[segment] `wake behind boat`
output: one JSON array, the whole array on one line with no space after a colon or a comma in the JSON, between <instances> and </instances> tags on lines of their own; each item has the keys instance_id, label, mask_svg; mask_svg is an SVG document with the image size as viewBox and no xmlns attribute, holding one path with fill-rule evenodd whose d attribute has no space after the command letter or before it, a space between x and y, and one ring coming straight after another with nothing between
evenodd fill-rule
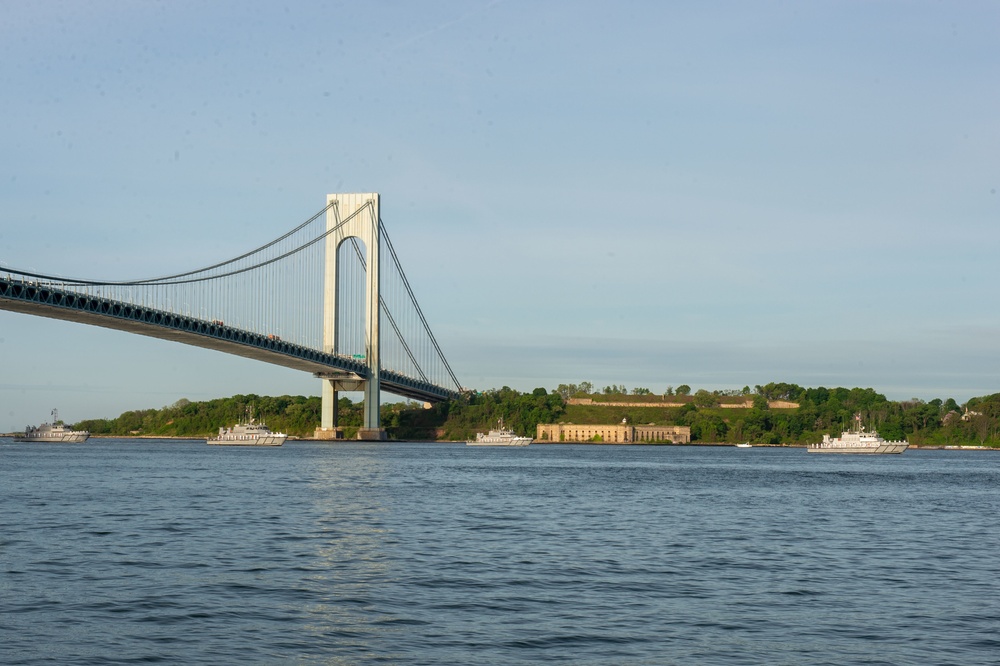
<instances>
[{"instance_id":1,"label":"wake behind boat","mask_svg":"<svg viewBox=\"0 0 1000 666\"><path fill-rule=\"evenodd\" d=\"M32 426L26 427L24 434L17 434L12 438L16 442L57 443L80 443L86 441L89 437L89 431L76 431L68 427L59 420L57 409L51 411L52 423L44 423L36 427Z\"/></svg>"},{"instance_id":2,"label":"wake behind boat","mask_svg":"<svg viewBox=\"0 0 1000 666\"><path fill-rule=\"evenodd\" d=\"M825 434L821 443L808 445L808 452L829 453L870 454L900 454L908 448L908 441L885 441L875 430L867 431L860 424L860 415L855 416L856 429L843 432L841 437L833 438Z\"/></svg>"},{"instance_id":3,"label":"wake behind boat","mask_svg":"<svg viewBox=\"0 0 1000 666\"><path fill-rule=\"evenodd\" d=\"M512 430L504 428L503 419L499 420L498 428L490 430L487 434L477 433L475 440L469 440L465 443L469 446L527 446L533 441L532 437L518 436Z\"/></svg>"}]
</instances>

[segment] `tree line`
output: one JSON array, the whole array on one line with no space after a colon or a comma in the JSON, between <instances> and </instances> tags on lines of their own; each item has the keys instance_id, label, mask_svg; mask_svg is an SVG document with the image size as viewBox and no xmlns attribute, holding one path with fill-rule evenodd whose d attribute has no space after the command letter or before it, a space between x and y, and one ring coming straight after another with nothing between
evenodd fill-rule
<instances>
[{"instance_id":1,"label":"tree line","mask_svg":"<svg viewBox=\"0 0 1000 666\"><path fill-rule=\"evenodd\" d=\"M912 443L924 445L977 445L1000 446L1000 394L973 398L961 406L953 399L891 401L871 388L806 388L792 383L769 383L736 391L710 391L700 389L691 394L690 387L683 385L663 395L685 398L686 405L673 408L621 408L601 407L599 414L584 406L567 405L565 420L579 423L594 422L593 418L603 418L605 422L617 422L624 418L630 422L690 426L693 442L735 442L749 441L771 444L802 444L820 441L823 434L837 435L854 424L856 417L869 429L875 429L886 439L906 439ZM753 406L748 409L728 409L720 407L725 397L753 396ZM557 391L563 397L588 397L579 391L581 385L566 384L558 386ZM768 401L787 401L800 405L793 409L769 409ZM647 395L644 388L631 390L633 396Z\"/></svg>"},{"instance_id":2,"label":"tree line","mask_svg":"<svg viewBox=\"0 0 1000 666\"><path fill-rule=\"evenodd\" d=\"M92 435L129 436L202 437L217 434L219 427L229 427L246 420L248 413L252 413L255 420L267 424L271 430L301 437L310 436L319 424L321 405L320 397L288 396L273 397L250 394L199 402L182 399L167 407L126 412L113 419L85 420L75 424L75 428L89 430ZM360 404L356 405L349 399L343 397L339 402L341 422L357 428L362 422Z\"/></svg>"},{"instance_id":3,"label":"tree line","mask_svg":"<svg viewBox=\"0 0 1000 666\"><path fill-rule=\"evenodd\" d=\"M406 402L381 405L380 420L392 439L462 441L502 423L519 434L534 436L538 423L628 423L690 426L692 442L750 442L772 444L801 444L820 441L825 433L836 435L853 424L856 417L887 439L906 439L918 445L975 445L1000 446L1000 393L971 399L962 406L952 399L891 401L871 388L808 388L786 383L771 383L738 391L694 391L682 384L672 394L686 397L682 407L644 406L619 407L567 404L570 397L621 395L645 396L654 394L641 387L628 392L621 386L613 386L615 393L597 392L587 381L580 384L561 384L552 392L540 387L527 394L507 387L466 394L456 400L437 404L426 410L421 403ZM126 412L114 419L83 420L73 426L96 435L139 436L205 437L245 419L249 409L272 429L298 437L310 437L320 422L320 398L299 396L270 397L251 394L200 402L181 400L167 407ZM342 396L338 402L339 420L347 438L353 438L362 422L363 404ZM752 395L753 407L740 409L722 408L723 399L735 395ZM779 399L799 404L795 409L770 409L768 403Z\"/></svg>"}]
</instances>

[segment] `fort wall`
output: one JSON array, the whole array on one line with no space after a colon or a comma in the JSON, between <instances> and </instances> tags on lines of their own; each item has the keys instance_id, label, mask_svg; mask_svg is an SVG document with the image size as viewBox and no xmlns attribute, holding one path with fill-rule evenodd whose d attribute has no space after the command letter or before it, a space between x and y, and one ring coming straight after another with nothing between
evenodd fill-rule
<instances>
[{"instance_id":1,"label":"fort wall","mask_svg":"<svg viewBox=\"0 0 1000 666\"><path fill-rule=\"evenodd\" d=\"M591 398L569 398L566 402L570 405L590 405L614 407L682 407L691 402L664 401L658 402L624 401L596 401ZM720 402L719 408L753 408L753 396L736 402ZM767 402L770 409L793 409L799 407L799 403L789 401L776 400Z\"/></svg>"}]
</instances>

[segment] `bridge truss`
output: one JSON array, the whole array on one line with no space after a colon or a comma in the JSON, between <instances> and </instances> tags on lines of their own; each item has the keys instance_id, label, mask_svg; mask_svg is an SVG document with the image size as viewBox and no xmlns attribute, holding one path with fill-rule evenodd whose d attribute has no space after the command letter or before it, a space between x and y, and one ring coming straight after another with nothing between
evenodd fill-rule
<instances>
[{"instance_id":1,"label":"bridge truss","mask_svg":"<svg viewBox=\"0 0 1000 666\"><path fill-rule=\"evenodd\" d=\"M335 198L326 207L280 237L240 255L203 268L154 278L115 281L72 278L0 266L0 309L97 325L209 348L313 373L318 377L350 379L363 384L373 376L386 391L417 400L430 402L457 398L462 388L429 327L380 217L368 205L340 216ZM372 355L371 331L365 328L365 305L370 277L365 242L347 231L366 215L382 260L375 268L378 302L376 350ZM337 252L336 277L330 281L328 252ZM330 336L331 316L336 322L336 334ZM335 303L335 313L328 310Z\"/></svg>"}]
</instances>

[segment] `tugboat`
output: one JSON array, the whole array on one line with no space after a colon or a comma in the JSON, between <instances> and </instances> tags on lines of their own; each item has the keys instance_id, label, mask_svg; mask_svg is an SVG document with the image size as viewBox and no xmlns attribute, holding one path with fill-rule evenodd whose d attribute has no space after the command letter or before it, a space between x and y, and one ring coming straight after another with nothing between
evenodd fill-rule
<instances>
[{"instance_id":1,"label":"tugboat","mask_svg":"<svg viewBox=\"0 0 1000 666\"><path fill-rule=\"evenodd\" d=\"M530 437L518 436L512 430L504 428L503 419L499 418L498 428L490 430L487 434L477 433L475 440L469 440L465 443L470 446L527 446L534 440Z\"/></svg>"},{"instance_id":2,"label":"tugboat","mask_svg":"<svg viewBox=\"0 0 1000 666\"><path fill-rule=\"evenodd\" d=\"M827 453L872 454L900 454L908 448L908 441L885 441L875 430L867 431L860 423L861 419L860 415L855 415L856 429L843 432L841 438L833 438L825 434L822 442L808 445L808 452Z\"/></svg>"},{"instance_id":3,"label":"tugboat","mask_svg":"<svg viewBox=\"0 0 1000 666\"><path fill-rule=\"evenodd\" d=\"M220 427L217 437L206 440L208 445L235 446L281 446L287 438L286 434L272 432L264 423L256 423L249 409L246 422L237 424L231 428Z\"/></svg>"},{"instance_id":4,"label":"tugboat","mask_svg":"<svg viewBox=\"0 0 1000 666\"><path fill-rule=\"evenodd\" d=\"M52 423L44 423L39 426L27 426L23 435L15 435L12 439L16 442L66 443L80 443L86 441L90 435L89 431L75 431L66 426L58 417L57 408L51 411Z\"/></svg>"}]
</instances>

